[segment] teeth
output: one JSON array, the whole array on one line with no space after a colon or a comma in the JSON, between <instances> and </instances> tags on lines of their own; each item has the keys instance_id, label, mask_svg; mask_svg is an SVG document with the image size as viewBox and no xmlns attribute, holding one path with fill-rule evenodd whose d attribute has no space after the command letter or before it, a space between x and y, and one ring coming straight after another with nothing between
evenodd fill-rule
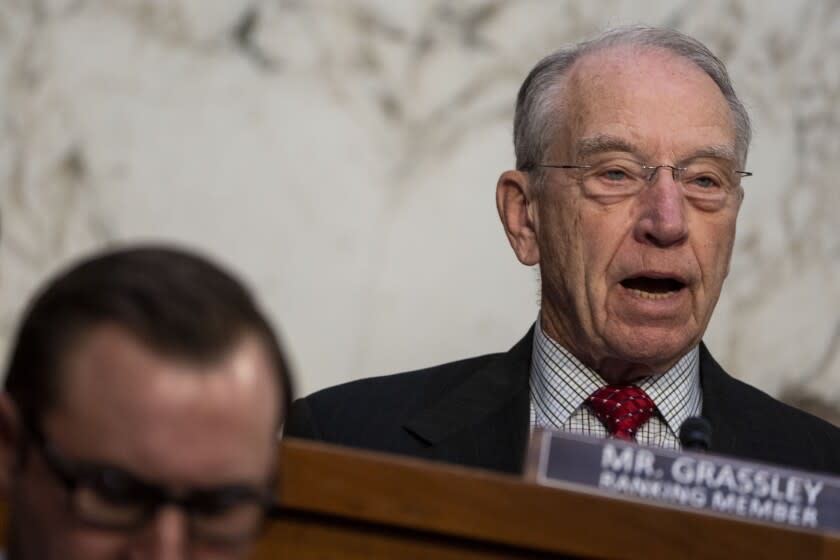
<instances>
[{"instance_id":1,"label":"teeth","mask_svg":"<svg viewBox=\"0 0 840 560\"><path fill-rule=\"evenodd\" d=\"M651 292L630 288L629 291L645 299L653 300L657 300L666 298L675 293L675 291L661 292Z\"/></svg>"}]
</instances>

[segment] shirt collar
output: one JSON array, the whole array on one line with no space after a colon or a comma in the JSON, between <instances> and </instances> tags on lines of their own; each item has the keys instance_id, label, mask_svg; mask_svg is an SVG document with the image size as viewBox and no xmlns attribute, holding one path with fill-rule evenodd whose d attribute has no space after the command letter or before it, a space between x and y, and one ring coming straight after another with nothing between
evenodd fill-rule
<instances>
[{"instance_id":1,"label":"shirt collar","mask_svg":"<svg viewBox=\"0 0 840 560\"><path fill-rule=\"evenodd\" d=\"M537 415L550 415L554 426L562 426L595 390L608 384L597 373L583 364L567 350L547 335L542 329L539 317L535 324L530 377L532 406ZM678 436L680 427L688 417L699 415L702 409L702 395L699 376L699 350L696 346L685 355L671 368L661 375L648 377L634 383L645 391L657 406L662 417L672 432Z\"/></svg>"}]
</instances>

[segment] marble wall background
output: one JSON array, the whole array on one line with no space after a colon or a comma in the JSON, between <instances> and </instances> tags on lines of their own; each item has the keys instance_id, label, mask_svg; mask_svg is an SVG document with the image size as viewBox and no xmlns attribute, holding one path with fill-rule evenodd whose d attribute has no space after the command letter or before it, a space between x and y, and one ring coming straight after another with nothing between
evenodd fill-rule
<instances>
[{"instance_id":1,"label":"marble wall background","mask_svg":"<svg viewBox=\"0 0 840 560\"><path fill-rule=\"evenodd\" d=\"M732 272L706 340L723 364L752 384L837 420L840 407L840 75L840 0L814 0L780 3L742 0L602 2L531 0L0 0L0 346L6 349L17 317L29 294L46 275L88 249L139 239L174 240L201 248L241 271L281 326L294 355L302 393L356 377L393 372L512 346L536 316L536 274L515 262L497 221L493 197L496 177L513 162L510 134L513 102L519 84L535 61L552 49L612 24L642 22L673 26L697 36L723 57L752 112L757 131L749 166L756 174L747 186Z\"/></svg>"}]
</instances>

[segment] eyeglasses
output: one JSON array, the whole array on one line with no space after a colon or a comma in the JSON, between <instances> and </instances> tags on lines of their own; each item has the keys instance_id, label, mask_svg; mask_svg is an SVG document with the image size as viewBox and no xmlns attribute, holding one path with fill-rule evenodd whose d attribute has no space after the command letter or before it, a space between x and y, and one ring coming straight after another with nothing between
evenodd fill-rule
<instances>
[{"instance_id":1,"label":"eyeglasses","mask_svg":"<svg viewBox=\"0 0 840 560\"><path fill-rule=\"evenodd\" d=\"M50 445L39 431L30 429L34 442L40 450L47 467L68 493L70 510L83 523L100 529L114 531L131 531L145 526L162 506L171 505L178 507L186 514L191 538L212 546L233 546L243 544L259 533L269 512L275 507L272 494L268 488L259 490L245 485L232 485L195 489L183 493L175 492L161 485L146 481L118 467L72 460L63 457Z\"/></svg>"},{"instance_id":2,"label":"eyeglasses","mask_svg":"<svg viewBox=\"0 0 840 560\"><path fill-rule=\"evenodd\" d=\"M687 198L692 201L714 207L722 205L733 196L741 196L740 178L752 176L750 172L734 169L730 162L714 158L699 158L688 162L681 166L664 164L658 165L648 165L629 158L619 157L606 157L587 164L537 164L531 167L537 167L582 170L581 178L585 193L593 197L625 197L637 194L654 181L660 168L670 169L673 180L680 185Z\"/></svg>"}]
</instances>

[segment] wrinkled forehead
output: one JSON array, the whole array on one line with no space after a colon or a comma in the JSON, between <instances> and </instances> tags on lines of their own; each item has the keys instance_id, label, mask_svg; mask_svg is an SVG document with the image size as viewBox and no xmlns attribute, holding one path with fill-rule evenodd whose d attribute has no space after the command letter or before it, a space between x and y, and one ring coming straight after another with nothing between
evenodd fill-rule
<instances>
[{"instance_id":1,"label":"wrinkled forehead","mask_svg":"<svg viewBox=\"0 0 840 560\"><path fill-rule=\"evenodd\" d=\"M705 144L735 153L735 127L733 114L726 99L713 79L694 63L667 50L654 47L618 46L586 54L574 64L562 83L558 85L556 114L562 115L563 122L554 138L554 150L560 149L566 157L575 157L581 145L592 145L592 139L602 136L619 138L643 151L649 152L651 156L674 155L679 151L696 149Z\"/></svg>"}]
</instances>

